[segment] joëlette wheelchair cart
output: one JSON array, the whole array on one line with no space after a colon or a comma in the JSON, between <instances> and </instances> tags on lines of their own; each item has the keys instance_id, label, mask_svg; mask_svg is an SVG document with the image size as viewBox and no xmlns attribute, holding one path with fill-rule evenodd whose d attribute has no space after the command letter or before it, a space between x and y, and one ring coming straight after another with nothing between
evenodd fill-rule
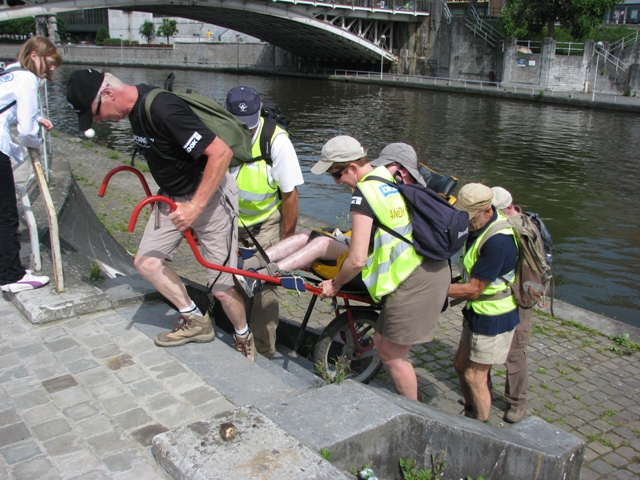
<instances>
[{"instance_id":1,"label":"jo\u00eblette wheelchair cart","mask_svg":"<svg viewBox=\"0 0 640 480\"><path fill-rule=\"evenodd\" d=\"M333 300L332 305L335 317L324 329L318 338L313 355L314 364L331 378L338 372L345 372L347 377L366 384L377 375L382 366L382 362L375 348L374 339L375 327L379 313L383 305L373 301L361 282L353 281L343 287ZM300 292L310 292L312 296L306 310L294 348L294 352L300 347L308 323L322 289L317 286L320 280L288 274L279 277L271 276L210 263L203 258L191 233L188 229L184 235L197 261L206 268L222 272L253 278ZM133 232L140 212L146 205L161 202L175 210L177 206L174 201L166 197L152 194L142 173L136 168L129 166L119 166L107 173L99 190L99 196L104 196L110 179L118 172L127 171L134 173L139 179L147 197L138 203L134 209L128 227L128 232ZM437 174L421 164L420 171L429 186L448 198L458 179Z\"/></svg>"}]
</instances>

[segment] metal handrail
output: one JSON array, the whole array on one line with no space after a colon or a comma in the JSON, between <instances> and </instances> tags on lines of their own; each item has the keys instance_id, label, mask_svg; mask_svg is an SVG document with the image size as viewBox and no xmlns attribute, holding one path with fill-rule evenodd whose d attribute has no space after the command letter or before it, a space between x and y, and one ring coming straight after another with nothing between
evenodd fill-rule
<instances>
[{"instance_id":1,"label":"metal handrail","mask_svg":"<svg viewBox=\"0 0 640 480\"><path fill-rule=\"evenodd\" d=\"M452 23L452 14L450 9L449 8L447 3L445 2L443 2L443 11L448 25Z\"/></svg>"},{"instance_id":2,"label":"metal handrail","mask_svg":"<svg viewBox=\"0 0 640 480\"><path fill-rule=\"evenodd\" d=\"M609 46L609 50L612 51L619 49L622 50L629 45L636 43L640 40L640 30L636 30L635 32L628 35L613 43Z\"/></svg>"}]
</instances>

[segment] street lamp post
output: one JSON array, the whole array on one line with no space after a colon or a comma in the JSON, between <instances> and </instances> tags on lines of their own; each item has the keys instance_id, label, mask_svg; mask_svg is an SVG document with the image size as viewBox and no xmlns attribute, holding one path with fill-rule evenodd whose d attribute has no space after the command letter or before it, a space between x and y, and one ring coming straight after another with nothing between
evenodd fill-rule
<instances>
[{"instance_id":1,"label":"street lamp post","mask_svg":"<svg viewBox=\"0 0 640 480\"><path fill-rule=\"evenodd\" d=\"M121 64L123 64L124 63L123 58L123 34L120 34L121 46Z\"/></svg>"},{"instance_id":2,"label":"street lamp post","mask_svg":"<svg viewBox=\"0 0 640 480\"><path fill-rule=\"evenodd\" d=\"M384 78L383 77L383 66L384 54L385 53L381 52L381 56L380 73L380 79ZM384 49L384 45L386 41L386 36L384 35L383 34L380 38L380 44L382 49Z\"/></svg>"},{"instance_id":3,"label":"street lamp post","mask_svg":"<svg viewBox=\"0 0 640 480\"><path fill-rule=\"evenodd\" d=\"M598 49L603 47L603 43L601 42L597 42L595 46L596 54L596 66L595 70L593 88L592 93L592 97L591 101L593 102L595 98L596 83L599 65L599 58L600 54L598 50Z\"/></svg>"}]
</instances>

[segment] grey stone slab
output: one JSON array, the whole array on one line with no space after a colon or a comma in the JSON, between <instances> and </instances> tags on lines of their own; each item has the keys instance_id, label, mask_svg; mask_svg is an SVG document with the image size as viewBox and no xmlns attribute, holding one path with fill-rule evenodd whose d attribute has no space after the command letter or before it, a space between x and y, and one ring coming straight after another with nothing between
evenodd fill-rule
<instances>
[{"instance_id":1,"label":"grey stone slab","mask_svg":"<svg viewBox=\"0 0 640 480\"><path fill-rule=\"evenodd\" d=\"M59 474L50 461L43 454L29 459L14 466L12 472L13 478L20 479L45 479L58 477L60 478Z\"/></svg>"},{"instance_id":2,"label":"grey stone slab","mask_svg":"<svg viewBox=\"0 0 640 480\"><path fill-rule=\"evenodd\" d=\"M40 440L44 441L61 435L67 433L71 431L71 427L64 419L56 418L41 424L33 426L32 428L35 434Z\"/></svg>"},{"instance_id":3,"label":"grey stone slab","mask_svg":"<svg viewBox=\"0 0 640 480\"><path fill-rule=\"evenodd\" d=\"M96 453L101 456L110 454L131 447L131 443L124 439L120 433L116 431L107 431L109 432L102 433L86 439L87 443L89 443Z\"/></svg>"},{"instance_id":4,"label":"grey stone slab","mask_svg":"<svg viewBox=\"0 0 640 480\"><path fill-rule=\"evenodd\" d=\"M42 382L43 387L48 391L46 392L52 393L70 388L78 385L76 380L71 374L67 374L62 376L46 380Z\"/></svg>"},{"instance_id":5,"label":"grey stone slab","mask_svg":"<svg viewBox=\"0 0 640 480\"><path fill-rule=\"evenodd\" d=\"M57 293L54 286L50 284L40 289L21 292L14 295L13 302L18 309L31 323L42 324L111 308L111 301L107 295L95 287L82 282L76 282L73 287L68 286L63 293Z\"/></svg>"},{"instance_id":6,"label":"grey stone slab","mask_svg":"<svg viewBox=\"0 0 640 480\"><path fill-rule=\"evenodd\" d=\"M78 404L68 407L62 410L62 413L73 420L79 420L93 416L100 412L98 408L97 408L89 402L83 402Z\"/></svg>"},{"instance_id":7,"label":"grey stone slab","mask_svg":"<svg viewBox=\"0 0 640 480\"><path fill-rule=\"evenodd\" d=\"M145 279L139 274L130 274L132 275L120 276L100 282L97 287L109 297L114 308L126 305L137 304L146 301L156 300L161 298L159 292Z\"/></svg>"},{"instance_id":8,"label":"grey stone slab","mask_svg":"<svg viewBox=\"0 0 640 480\"><path fill-rule=\"evenodd\" d=\"M32 441L27 441L9 445L1 449L0 448L0 453L8 465L13 465L41 454L42 453L38 445Z\"/></svg>"},{"instance_id":9,"label":"grey stone slab","mask_svg":"<svg viewBox=\"0 0 640 480\"><path fill-rule=\"evenodd\" d=\"M117 473L130 471L133 465L141 461L140 454L133 450L126 450L104 458L103 462L111 472Z\"/></svg>"},{"instance_id":10,"label":"grey stone slab","mask_svg":"<svg viewBox=\"0 0 640 480\"><path fill-rule=\"evenodd\" d=\"M263 407L263 412L290 433L317 452L323 447L333 451L332 462L346 471L354 465L373 464L377 473L383 478L395 476L399 458L427 458L442 451L448 466L443 473L446 478L483 475L495 479L527 478L529 472L538 470L541 478L578 478L582 462L584 445L581 441L535 417L530 417L511 429L501 429L460 416L451 415L437 409L378 390L377 393L365 386L349 380L338 386L332 385L314 390L281 403Z\"/></svg>"},{"instance_id":11,"label":"grey stone slab","mask_svg":"<svg viewBox=\"0 0 640 480\"><path fill-rule=\"evenodd\" d=\"M152 418L146 413L144 409L141 408L137 408L128 412L115 416L114 420L123 428L127 430L138 427L144 424L151 422Z\"/></svg>"},{"instance_id":12,"label":"grey stone slab","mask_svg":"<svg viewBox=\"0 0 640 480\"><path fill-rule=\"evenodd\" d=\"M234 478L249 478L257 480L330 479L338 480L350 478L293 437L252 406L246 406L218 415L211 419L190 424L175 431L164 433L155 437L153 441L153 453L157 461L174 479L215 480L226 480ZM220 425L227 422L233 423L237 432L235 437L226 441L220 437Z\"/></svg>"},{"instance_id":13,"label":"grey stone slab","mask_svg":"<svg viewBox=\"0 0 640 480\"><path fill-rule=\"evenodd\" d=\"M75 374L96 368L100 366L94 359L83 358L78 360L67 365L67 367L71 373Z\"/></svg>"},{"instance_id":14,"label":"grey stone slab","mask_svg":"<svg viewBox=\"0 0 640 480\"><path fill-rule=\"evenodd\" d=\"M16 424L21 422L22 420L14 408L11 408L0 411L0 428Z\"/></svg>"}]
</instances>

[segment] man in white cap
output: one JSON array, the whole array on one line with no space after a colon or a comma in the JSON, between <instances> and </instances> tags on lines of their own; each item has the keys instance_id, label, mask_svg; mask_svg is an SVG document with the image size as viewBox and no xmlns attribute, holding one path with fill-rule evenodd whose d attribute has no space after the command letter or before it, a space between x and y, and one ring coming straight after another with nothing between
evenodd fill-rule
<instances>
[{"instance_id":1,"label":"man in white cap","mask_svg":"<svg viewBox=\"0 0 640 480\"><path fill-rule=\"evenodd\" d=\"M236 178L239 190L239 219L238 244L247 249L255 249L254 239L264 249L295 234L298 218L299 201L297 187L304 182L297 155L287 132L273 121L261 115L262 103L259 93L250 86L238 86L228 92L224 106L239 120L246 124L252 134L252 156L260 160L229 169L232 175ZM257 351L271 360L275 355L276 331L279 320L279 299L274 285L260 289L258 280L236 276L248 297L246 305ZM258 260L261 268L266 266L266 260L256 253L254 260Z\"/></svg>"},{"instance_id":2,"label":"man in white cap","mask_svg":"<svg viewBox=\"0 0 640 480\"><path fill-rule=\"evenodd\" d=\"M505 363L506 369L505 398L509 407L503 418L510 423L516 423L522 420L526 411L528 386L528 367L526 351L530 338L532 315L532 309L526 309L518 307L520 321L515 330L508 356ZM510 216L520 213L521 209L513 204L512 194L504 188L497 186L492 188L494 195L492 204L495 208L506 216Z\"/></svg>"},{"instance_id":3,"label":"man in white cap","mask_svg":"<svg viewBox=\"0 0 640 480\"><path fill-rule=\"evenodd\" d=\"M487 233L491 225L506 218L494 209L491 203L494 195L490 187L477 183L470 183L460 189L455 207L469 214L469 236L462 251L461 264L462 279L460 283L452 284L449 289L449 297L468 300L463 310L463 329L458 349L454 359L454 366L458 375L465 402L465 415L484 421L488 421L491 405L491 395L487 383L487 376L492 365L505 363L519 319L517 306L509 285L515 280L515 272L518 253L516 235L512 228L505 228L486 238Z\"/></svg>"}]
</instances>

